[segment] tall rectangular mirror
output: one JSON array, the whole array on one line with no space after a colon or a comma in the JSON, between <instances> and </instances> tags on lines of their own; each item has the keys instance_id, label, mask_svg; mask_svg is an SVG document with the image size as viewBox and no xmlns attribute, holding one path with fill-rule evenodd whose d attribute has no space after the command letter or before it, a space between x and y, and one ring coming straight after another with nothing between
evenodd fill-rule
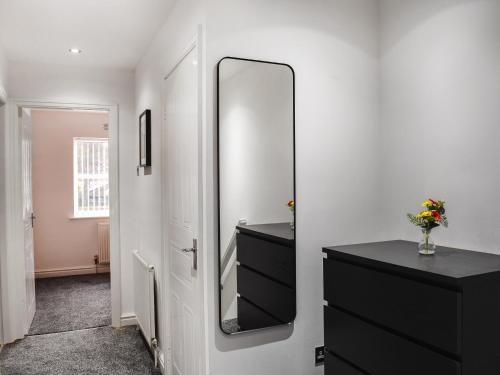
<instances>
[{"instance_id":1,"label":"tall rectangular mirror","mask_svg":"<svg viewBox=\"0 0 500 375\"><path fill-rule=\"evenodd\" d=\"M296 313L295 226L294 74L292 68L284 64L236 58L223 58L218 65L218 149L219 237L220 325L223 333L232 334L292 323Z\"/></svg>"}]
</instances>

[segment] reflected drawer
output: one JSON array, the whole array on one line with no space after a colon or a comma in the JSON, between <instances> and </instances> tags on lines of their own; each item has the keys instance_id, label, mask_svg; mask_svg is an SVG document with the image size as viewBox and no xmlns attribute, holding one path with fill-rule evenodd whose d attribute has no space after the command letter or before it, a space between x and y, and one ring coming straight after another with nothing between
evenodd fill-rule
<instances>
[{"instance_id":1,"label":"reflected drawer","mask_svg":"<svg viewBox=\"0 0 500 375\"><path fill-rule=\"evenodd\" d=\"M420 375L425 374L460 375L460 367L459 363L445 356L386 331L332 307L324 306L325 335L325 345L327 349L337 354L372 375Z\"/></svg>"},{"instance_id":2,"label":"reflected drawer","mask_svg":"<svg viewBox=\"0 0 500 375\"><path fill-rule=\"evenodd\" d=\"M253 305L242 298L238 298L237 302L238 316L238 324L242 330L252 330L279 325L282 323Z\"/></svg>"},{"instance_id":3,"label":"reflected drawer","mask_svg":"<svg viewBox=\"0 0 500 375\"><path fill-rule=\"evenodd\" d=\"M295 260L293 248L285 246L280 244L244 234L239 232L237 235L237 259L240 263L260 272L268 275L290 286L295 286Z\"/></svg>"},{"instance_id":4,"label":"reflected drawer","mask_svg":"<svg viewBox=\"0 0 500 375\"><path fill-rule=\"evenodd\" d=\"M324 259L324 297L330 305L336 306L413 338L432 345L454 354L461 354L461 314L462 297L460 293L382 272L331 259Z\"/></svg>"},{"instance_id":5,"label":"reflected drawer","mask_svg":"<svg viewBox=\"0 0 500 375\"><path fill-rule=\"evenodd\" d=\"M237 269L237 277L238 293L246 299L283 323L291 322L295 317L295 291L288 287L240 265Z\"/></svg>"}]
</instances>

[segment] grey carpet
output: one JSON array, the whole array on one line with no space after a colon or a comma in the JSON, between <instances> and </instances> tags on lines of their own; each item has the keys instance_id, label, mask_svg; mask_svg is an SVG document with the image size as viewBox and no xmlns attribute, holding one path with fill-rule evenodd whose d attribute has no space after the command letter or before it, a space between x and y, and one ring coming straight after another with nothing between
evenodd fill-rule
<instances>
[{"instance_id":1,"label":"grey carpet","mask_svg":"<svg viewBox=\"0 0 500 375\"><path fill-rule=\"evenodd\" d=\"M117 330L110 327L101 327L92 329L43 335L30 336L13 344L7 345L0 354L0 371L2 375L72 375L76 374L109 375L140 375L157 374L150 355L138 331L133 326Z\"/></svg>"},{"instance_id":2,"label":"grey carpet","mask_svg":"<svg viewBox=\"0 0 500 375\"><path fill-rule=\"evenodd\" d=\"M230 319L222 321L222 328L225 333L236 333L240 331L240 328L238 324L238 319L236 318L232 319Z\"/></svg>"},{"instance_id":3,"label":"grey carpet","mask_svg":"<svg viewBox=\"0 0 500 375\"><path fill-rule=\"evenodd\" d=\"M61 332L111 325L111 308L110 275L106 274L98 274L41 279L36 279L36 314L28 335L35 335L48 333Z\"/></svg>"}]
</instances>

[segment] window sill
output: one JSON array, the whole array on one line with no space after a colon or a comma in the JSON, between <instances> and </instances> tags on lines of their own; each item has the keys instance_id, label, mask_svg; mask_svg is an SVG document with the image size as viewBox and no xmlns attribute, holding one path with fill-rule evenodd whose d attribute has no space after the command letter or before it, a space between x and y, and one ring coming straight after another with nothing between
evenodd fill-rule
<instances>
[{"instance_id":1,"label":"window sill","mask_svg":"<svg viewBox=\"0 0 500 375\"><path fill-rule=\"evenodd\" d=\"M84 216L80 217L70 216L67 218L70 220L77 220L94 219L108 219L109 221L109 216Z\"/></svg>"}]
</instances>

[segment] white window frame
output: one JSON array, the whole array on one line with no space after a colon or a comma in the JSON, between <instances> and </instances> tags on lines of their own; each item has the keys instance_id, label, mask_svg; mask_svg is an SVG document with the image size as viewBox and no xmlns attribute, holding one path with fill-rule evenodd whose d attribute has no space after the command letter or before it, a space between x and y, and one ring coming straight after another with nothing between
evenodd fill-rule
<instances>
[{"instance_id":1,"label":"white window frame","mask_svg":"<svg viewBox=\"0 0 500 375\"><path fill-rule=\"evenodd\" d=\"M77 144L82 141L93 142L108 142L108 185L109 183L109 138L89 137L74 137L73 140L73 194L74 199L73 218L109 218L109 210L110 200L108 196L108 208L104 210L90 210L86 211L80 209L79 205L79 201L78 182L81 175L78 172L78 149ZM99 174L93 174L98 176ZM95 199L94 202L95 205Z\"/></svg>"}]
</instances>

